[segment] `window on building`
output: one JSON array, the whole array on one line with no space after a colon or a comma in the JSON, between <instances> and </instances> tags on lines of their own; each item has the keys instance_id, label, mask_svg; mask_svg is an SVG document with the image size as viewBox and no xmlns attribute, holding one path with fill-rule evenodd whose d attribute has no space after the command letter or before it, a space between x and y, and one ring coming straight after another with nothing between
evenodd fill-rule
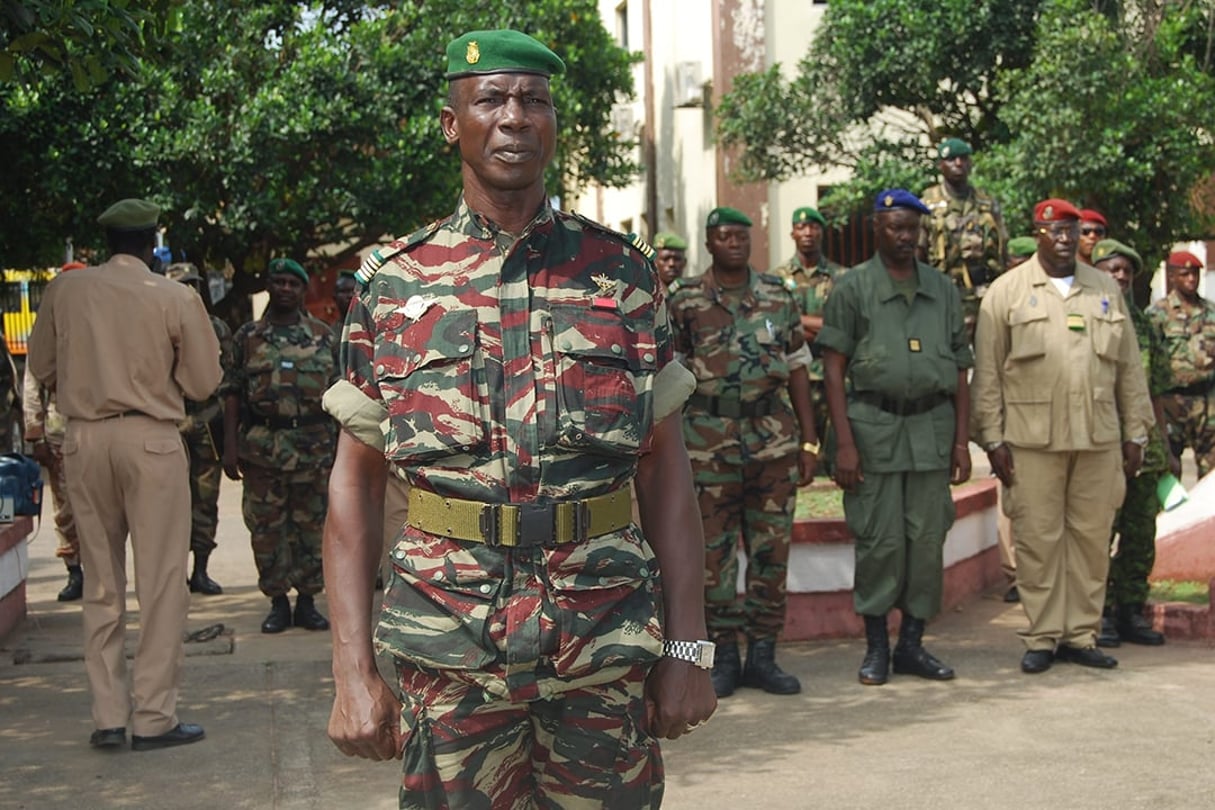
<instances>
[{"instance_id":1,"label":"window on building","mask_svg":"<svg viewBox=\"0 0 1215 810\"><path fill-rule=\"evenodd\" d=\"M627 1L621 2L616 8L616 37L618 45L626 50L629 48L628 35L628 5Z\"/></svg>"}]
</instances>

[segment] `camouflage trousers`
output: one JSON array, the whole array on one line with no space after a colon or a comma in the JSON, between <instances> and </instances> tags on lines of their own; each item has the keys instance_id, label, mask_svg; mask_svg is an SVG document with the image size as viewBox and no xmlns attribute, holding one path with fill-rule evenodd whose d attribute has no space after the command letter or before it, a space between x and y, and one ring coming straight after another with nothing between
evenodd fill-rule
<instances>
[{"instance_id":1,"label":"camouflage trousers","mask_svg":"<svg viewBox=\"0 0 1215 810\"><path fill-rule=\"evenodd\" d=\"M829 412L824 381L812 379L810 383L812 406L812 412L818 438L821 444L816 471L816 477L830 478L832 474L832 466L831 462L835 454L834 450L836 443L834 430L831 429Z\"/></svg>"},{"instance_id":2,"label":"camouflage trousers","mask_svg":"<svg viewBox=\"0 0 1215 810\"><path fill-rule=\"evenodd\" d=\"M786 580L793 518L796 502L795 455L780 459L736 465L713 461L692 463L706 546L706 621L710 640L720 643L736 643L740 631L753 640L775 640L784 626L787 599ZM740 540L746 557L745 594L740 600L737 593L739 572L738 551Z\"/></svg>"},{"instance_id":3,"label":"camouflage trousers","mask_svg":"<svg viewBox=\"0 0 1215 810\"><path fill-rule=\"evenodd\" d=\"M261 592L270 597L284 595L293 587L301 594L316 594L323 589L322 560L322 533L327 507L328 466L288 472L247 464L242 467L243 483L242 510L245 524L249 531Z\"/></svg>"},{"instance_id":4,"label":"camouflage trousers","mask_svg":"<svg viewBox=\"0 0 1215 810\"><path fill-rule=\"evenodd\" d=\"M1156 519L1160 506L1156 491L1160 473L1145 473L1127 481L1127 488L1122 506L1115 517L1113 532L1119 536L1118 549L1110 563L1105 603L1106 607L1114 608L1120 605L1143 605L1148 600L1149 588L1148 578L1155 563Z\"/></svg>"},{"instance_id":5,"label":"camouflage trousers","mask_svg":"<svg viewBox=\"0 0 1215 810\"><path fill-rule=\"evenodd\" d=\"M74 514L69 499L63 461L62 443L46 442L51 454L51 460L47 468L48 480L55 505L53 517L58 540L55 556L61 558L68 565L80 565L80 543L76 528Z\"/></svg>"},{"instance_id":6,"label":"camouflage trousers","mask_svg":"<svg viewBox=\"0 0 1215 810\"><path fill-rule=\"evenodd\" d=\"M218 522L218 501L222 476L222 463L216 456L215 448L208 433L195 431L182 435L185 440L190 462L191 526L190 547L195 554L209 554L217 545L215 541Z\"/></svg>"},{"instance_id":7,"label":"camouflage trousers","mask_svg":"<svg viewBox=\"0 0 1215 810\"><path fill-rule=\"evenodd\" d=\"M1164 411L1166 419L1168 440L1175 455L1180 457L1186 447L1192 449L1196 460L1199 479L1215 468L1215 392L1204 396L1190 396L1170 393L1163 398Z\"/></svg>"},{"instance_id":8,"label":"camouflage trousers","mask_svg":"<svg viewBox=\"0 0 1215 810\"><path fill-rule=\"evenodd\" d=\"M476 808L487 810L532 810L540 808L660 808L665 783L659 742L646 732L644 685L648 666L635 666L602 673L610 679L603 683L578 687L546 699L519 702L491 695L479 687L439 672L397 661L403 701L402 730L405 738L399 806L402 810Z\"/></svg>"}]
</instances>

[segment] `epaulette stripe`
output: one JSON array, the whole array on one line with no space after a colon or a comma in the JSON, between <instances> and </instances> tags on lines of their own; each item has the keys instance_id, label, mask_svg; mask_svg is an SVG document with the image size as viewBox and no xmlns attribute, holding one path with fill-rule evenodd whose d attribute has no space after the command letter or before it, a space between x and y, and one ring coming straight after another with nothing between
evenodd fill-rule
<instances>
[{"instance_id":1,"label":"epaulette stripe","mask_svg":"<svg viewBox=\"0 0 1215 810\"><path fill-rule=\"evenodd\" d=\"M403 240L394 240L386 244L373 249L363 261L354 275L357 282L364 285L368 284L381 267L392 258L424 240L436 231L443 221L437 220L428 225L415 231Z\"/></svg>"}]
</instances>

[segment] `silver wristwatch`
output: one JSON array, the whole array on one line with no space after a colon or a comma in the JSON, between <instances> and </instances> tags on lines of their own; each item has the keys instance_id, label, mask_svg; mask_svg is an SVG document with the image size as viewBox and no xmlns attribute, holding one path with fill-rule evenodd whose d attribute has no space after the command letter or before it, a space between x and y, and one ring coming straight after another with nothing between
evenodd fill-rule
<instances>
[{"instance_id":1,"label":"silver wristwatch","mask_svg":"<svg viewBox=\"0 0 1215 810\"><path fill-rule=\"evenodd\" d=\"M702 669L711 669L714 662L715 646L713 642L703 640L695 641L681 641L663 640L663 655L672 658L690 663Z\"/></svg>"}]
</instances>

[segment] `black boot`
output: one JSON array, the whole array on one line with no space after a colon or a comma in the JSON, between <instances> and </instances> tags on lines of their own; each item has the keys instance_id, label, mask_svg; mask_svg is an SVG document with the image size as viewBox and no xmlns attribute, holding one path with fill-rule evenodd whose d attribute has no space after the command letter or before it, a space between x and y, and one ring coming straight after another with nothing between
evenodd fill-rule
<instances>
[{"instance_id":1,"label":"black boot","mask_svg":"<svg viewBox=\"0 0 1215 810\"><path fill-rule=\"evenodd\" d=\"M727 697L733 694L738 686L741 679L741 661L737 643L718 643L714 655L714 664L711 671L711 680L716 696L720 698Z\"/></svg>"},{"instance_id":2,"label":"black boot","mask_svg":"<svg viewBox=\"0 0 1215 810\"><path fill-rule=\"evenodd\" d=\"M903 614L898 642L892 654L893 670L896 674L909 674L932 680L949 680L955 677L954 670L937 659L922 646L922 636L926 621Z\"/></svg>"},{"instance_id":3,"label":"black boot","mask_svg":"<svg viewBox=\"0 0 1215 810\"><path fill-rule=\"evenodd\" d=\"M189 590L193 593L200 593L204 595L219 595L223 593L222 587L216 582L210 578L207 572L207 567L210 551L203 552L195 551L193 570L189 580Z\"/></svg>"},{"instance_id":4,"label":"black boot","mask_svg":"<svg viewBox=\"0 0 1215 810\"><path fill-rule=\"evenodd\" d=\"M286 595L279 595L272 598L272 604L270 612L261 624L261 632L269 634L281 633L292 626L291 605Z\"/></svg>"},{"instance_id":5,"label":"black boot","mask_svg":"<svg viewBox=\"0 0 1215 810\"><path fill-rule=\"evenodd\" d=\"M299 594L294 613L294 626L314 631L328 630L330 625L327 619L316 609L313 596L308 594Z\"/></svg>"},{"instance_id":6,"label":"black boot","mask_svg":"<svg viewBox=\"0 0 1215 810\"><path fill-rule=\"evenodd\" d=\"M1163 634L1153 629L1151 623L1143 616L1143 604L1119 604L1117 614L1117 632L1122 639L1130 643L1153 646L1165 644L1165 638Z\"/></svg>"},{"instance_id":7,"label":"black boot","mask_svg":"<svg viewBox=\"0 0 1215 810\"><path fill-rule=\"evenodd\" d=\"M67 564L68 580L65 586L57 595L57 600L61 602L68 602L82 599L83 589L83 575L81 565L77 565Z\"/></svg>"},{"instance_id":8,"label":"black boot","mask_svg":"<svg viewBox=\"0 0 1215 810\"><path fill-rule=\"evenodd\" d=\"M783 671L776 663L774 659L775 642L771 640L750 640L748 644L746 658L741 681L742 686L759 689L772 694L785 695L796 694L802 689L797 677Z\"/></svg>"},{"instance_id":9,"label":"black boot","mask_svg":"<svg viewBox=\"0 0 1215 810\"><path fill-rule=\"evenodd\" d=\"M881 685L887 683L890 660L890 652L886 616L873 616L865 615L864 619L867 645L867 650L858 673L859 683L866 685Z\"/></svg>"},{"instance_id":10,"label":"black boot","mask_svg":"<svg viewBox=\"0 0 1215 810\"><path fill-rule=\"evenodd\" d=\"M1103 612L1101 620L1100 629L1096 639L1097 646L1108 648L1115 648L1119 647L1121 643L1113 608L1107 606Z\"/></svg>"}]
</instances>

